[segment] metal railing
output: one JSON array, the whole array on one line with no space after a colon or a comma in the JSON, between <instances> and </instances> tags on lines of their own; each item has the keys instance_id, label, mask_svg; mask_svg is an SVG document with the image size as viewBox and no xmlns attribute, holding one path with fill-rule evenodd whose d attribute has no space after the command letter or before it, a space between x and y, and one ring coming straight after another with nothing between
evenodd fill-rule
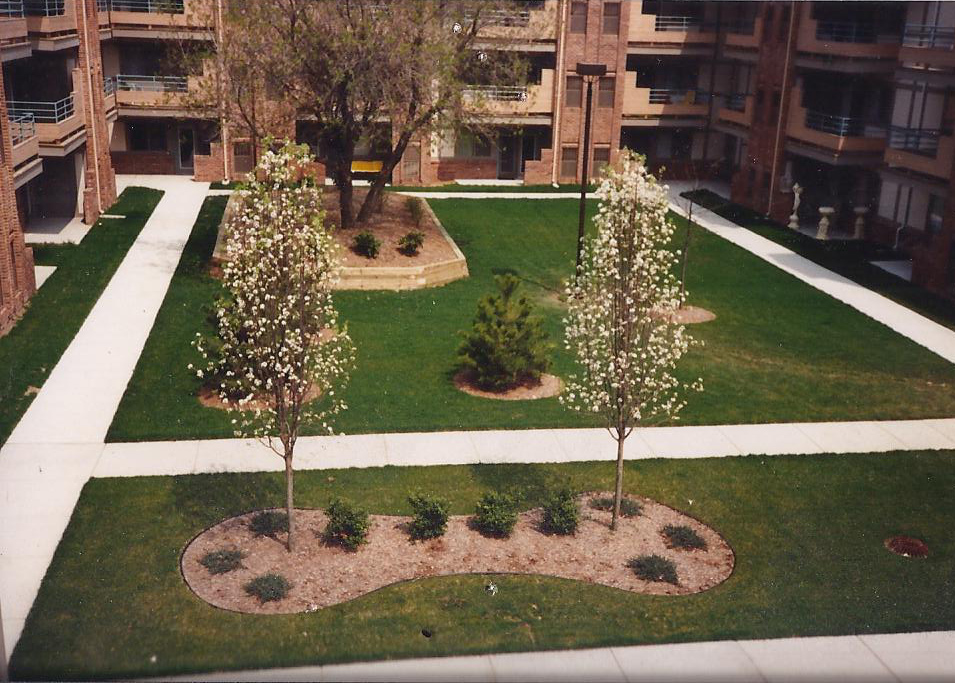
<instances>
[{"instance_id":1,"label":"metal railing","mask_svg":"<svg viewBox=\"0 0 955 683\"><path fill-rule=\"evenodd\" d=\"M58 101L52 102L7 100L8 116L17 117L28 115L32 115L36 123L60 123L75 115L75 101L74 94L70 95Z\"/></svg>"},{"instance_id":2,"label":"metal railing","mask_svg":"<svg viewBox=\"0 0 955 683\"><path fill-rule=\"evenodd\" d=\"M930 156L935 156L938 150L940 136L942 131L935 129L916 129L899 126L890 126L888 130L888 144L890 148Z\"/></svg>"},{"instance_id":3,"label":"metal railing","mask_svg":"<svg viewBox=\"0 0 955 683\"><path fill-rule=\"evenodd\" d=\"M30 113L18 115L9 115L12 143L14 147L37 135L36 123L34 115Z\"/></svg>"},{"instance_id":4,"label":"metal railing","mask_svg":"<svg viewBox=\"0 0 955 683\"><path fill-rule=\"evenodd\" d=\"M700 31L704 28L702 20L696 17L688 16L673 16L657 15L655 21L655 31Z\"/></svg>"},{"instance_id":5,"label":"metal railing","mask_svg":"<svg viewBox=\"0 0 955 683\"><path fill-rule=\"evenodd\" d=\"M24 0L23 4L24 8L24 14L30 16L55 16L64 15L66 11L66 0Z\"/></svg>"},{"instance_id":6,"label":"metal railing","mask_svg":"<svg viewBox=\"0 0 955 683\"><path fill-rule=\"evenodd\" d=\"M156 76L134 75L116 75L116 90L128 92L188 92L188 78L183 76Z\"/></svg>"},{"instance_id":7,"label":"metal railing","mask_svg":"<svg viewBox=\"0 0 955 683\"><path fill-rule=\"evenodd\" d=\"M818 21L816 35L817 40L825 40L835 42L864 43L875 43L877 35L874 24L858 22L834 21Z\"/></svg>"},{"instance_id":8,"label":"metal railing","mask_svg":"<svg viewBox=\"0 0 955 683\"><path fill-rule=\"evenodd\" d=\"M0 0L0 17L13 18L24 16L24 4L22 0Z\"/></svg>"},{"instance_id":9,"label":"metal railing","mask_svg":"<svg viewBox=\"0 0 955 683\"><path fill-rule=\"evenodd\" d=\"M184 0L98 0L99 10L104 11L127 12L158 13L180 14L184 13Z\"/></svg>"},{"instance_id":10,"label":"metal railing","mask_svg":"<svg viewBox=\"0 0 955 683\"><path fill-rule=\"evenodd\" d=\"M843 137L854 137L885 138L887 132L886 127L882 125L867 123L863 118L832 115L810 110L806 114L805 124L807 128Z\"/></svg>"},{"instance_id":11,"label":"metal railing","mask_svg":"<svg viewBox=\"0 0 955 683\"><path fill-rule=\"evenodd\" d=\"M726 101L725 108L728 109L741 112L745 111L748 94L742 93L736 93L734 94L730 94L726 96Z\"/></svg>"},{"instance_id":12,"label":"metal railing","mask_svg":"<svg viewBox=\"0 0 955 683\"><path fill-rule=\"evenodd\" d=\"M484 97L490 100L497 101L526 101L528 98L528 89L524 86L480 85L473 85L467 87L464 91L465 95Z\"/></svg>"},{"instance_id":13,"label":"metal railing","mask_svg":"<svg viewBox=\"0 0 955 683\"><path fill-rule=\"evenodd\" d=\"M104 77L104 96L109 97L115 94L117 87L115 79L112 77Z\"/></svg>"},{"instance_id":14,"label":"metal railing","mask_svg":"<svg viewBox=\"0 0 955 683\"><path fill-rule=\"evenodd\" d=\"M695 90L687 89L679 89L649 88L649 104L685 104L690 105L707 103L709 99L709 94Z\"/></svg>"},{"instance_id":15,"label":"metal railing","mask_svg":"<svg viewBox=\"0 0 955 683\"><path fill-rule=\"evenodd\" d=\"M907 24L904 29L903 36L903 45L907 47L921 47L947 49L955 48L955 28L930 25Z\"/></svg>"}]
</instances>

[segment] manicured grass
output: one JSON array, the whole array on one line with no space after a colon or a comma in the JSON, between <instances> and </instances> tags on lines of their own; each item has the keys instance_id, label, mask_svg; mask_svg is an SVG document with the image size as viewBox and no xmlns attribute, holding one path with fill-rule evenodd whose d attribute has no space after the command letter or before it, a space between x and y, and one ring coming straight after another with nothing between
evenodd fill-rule
<instances>
[{"instance_id":1,"label":"manicured grass","mask_svg":"<svg viewBox=\"0 0 955 683\"><path fill-rule=\"evenodd\" d=\"M523 185L465 185L454 183L449 183L444 185L434 186L386 186L386 190L394 191L429 192L457 192L480 193L484 192L491 193L497 192L502 193L575 193L579 194L581 190L581 183L565 183L555 187L549 184ZM593 192L597 189L597 185L591 183L588 192Z\"/></svg>"},{"instance_id":2,"label":"manicured grass","mask_svg":"<svg viewBox=\"0 0 955 683\"><path fill-rule=\"evenodd\" d=\"M57 266L56 271L33 298L26 313L6 336L0 338L0 444L4 443L34 398L29 387L40 388L75 335L162 196L162 192L141 188L128 188L108 213L127 216L124 220L108 220L97 224L80 245L44 246L33 247L37 265Z\"/></svg>"},{"instance_id":3,"label":"manicured grass","mask_svg":"<svg viewBox=\"0 0 955 683\"><path fill-rule=\"evenodd\" d=\"M629 462L625 489L685 511L721 532L736 552L736 567L728 581L705 593L686 597L644 596L602 586L537 576L496 576L499 593L492 598L483 591L486 578L478 575L432 578L400 584L312 614L252 617L210 607L187 590L179 571L180 552L197 533L229 516L282 502L282 480L280 474L238 474L91 481L86 487L41 588L12 659L13 679L143 678L203 671L319 664L354 660L690 641L955 629L955 496L955 452ZM297 505L322 508L339 495L378 514L411 514L406 497L414 490L435 491L452 501L452 514L467 514L486 490L514 487L525 492L525 508L539 505L548 489L567 484L579 491L609 489L613 480L613 444L608 436L604 462L567 465L473 466L322 471L297 475ZM932 550L927 560L904 559L885 550L883 540L898 533L922 538Z\"/></svg>"},{"instance_id":4,"label":"manicured grass","mask_svg":"<svg viewBox=\"0 0 955 683\"><path fill-rule=\"evenodd\" d=\"M704 377L706 392L692 396L683 423L738 423L934 417L955 415L953 366L907 339L712 234L697 229L692 247L689 288L692 303L716 312L718 320L692 328L706 346L691 353L680 372L685 379ZM358 348L358 365L346 394L349 409L336 423L346 433L433 430L591 426L594 420L565 411L556 398L522 402L500 402L468 396L454 388L451 379L460 331L470 327L479 297L493 289L493 275L513 272L524 281L528 293L537 299L550 337L561 342L563 309L558 299L562 279L573 270L577 203L573 200L432 200L436 212L468 258L471 277L444 287L414 292L339 292L336 300ZM207 203L110 431L110 441L232 437L231 418L219 410L201 407L195 397L200 383L185 368L197 359L189 344L197 331L212 333L206 317L220 284L203 273L224 201L219 197ZM559 343L554 355L554 373L566 377L574 371L572 357Z\"/></svg>"},{"instance_id":5,"label":"manicured grass","mask_svg":"<svg viewBox=\"0 0 955 683\"><path fill-rule=\"evenodd\" d=\"M238 189L242 183L237 181L227 182L218 181L210 184L210 190L231 190Z\"/></svg>"},{"instance_id":6,"label":"manicured grass","mask_svg":"<svg viewBox=\"0 0 955 683\"><path fill-rule=\"evenodd\" d=\"M897 260L899 256L886 247L867 242L849 241L819 241L779 224L765 216L730 201L711 191L704 189L683 193L683 196L691 198L698 204L763 236L822 266L887 297L951 329L955 329L955 306L952 302L876 267L870 262L876 260Z\"/></svg>"}]
</instances>

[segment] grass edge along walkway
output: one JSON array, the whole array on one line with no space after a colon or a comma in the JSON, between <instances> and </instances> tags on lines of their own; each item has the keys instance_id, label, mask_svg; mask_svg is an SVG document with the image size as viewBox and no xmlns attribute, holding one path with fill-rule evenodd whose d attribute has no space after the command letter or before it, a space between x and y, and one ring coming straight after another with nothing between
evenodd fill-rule
<instances>
[{"instance_id":1,"label":"grass edge along walkway","mask_svg":"<svg viewBox=\"0 0 955 683\"><path fill-rule=\"evenodd\" d=\"M0 380L0 446L6 441L34 398L33 390L41 387L73 339L163 196L162 191L139 187L131 187L126 189L108 213L126 217L99 221L79 245L38 245L33 247L37 265L57 266L56 270L32 298L26 311L8 334L0 338L0 367L4 368Z\"/></svg>"}]
</instances>

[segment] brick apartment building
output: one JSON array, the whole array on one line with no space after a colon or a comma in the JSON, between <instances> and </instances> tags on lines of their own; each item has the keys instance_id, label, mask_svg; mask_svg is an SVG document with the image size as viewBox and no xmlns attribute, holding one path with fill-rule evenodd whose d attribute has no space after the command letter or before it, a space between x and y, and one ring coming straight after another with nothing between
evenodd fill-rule
<instances>
[{"instance_id":1,"label":"brick apartment building","mask_svg":"<svg viewBox=\"0 0 955 683\"><path fill-rule=\"evenodd\" d=\"M623 147L636 149L670 178L718 178L731 183L733 199L785 223L793 209L795 184L802 188L797 222L806 230L816 229L823 212L831 215L830 235L860 237L895 246L913 258L913 280L940 293L955 295L955 2L694 2L683 0L519 0L498 21L531 65L529 82L506 87L474 85L490 99L491 136L432 134L413 143L392 175L394 183L427 185L465 179L510 179L530 184L577 182L582 174L586 81L574 72L578 62L605 63L608 73L595 84L590 168L613 162ZM208 41L218 0L0 0L0 53L3 61L2 164L0 175L0 329L14 317L33 289L31 257L21 228L52 216L81 216L91 222L115 197L114 173L185 174L204 180L240 178L253 164L250 144L214 118L198 117L184 100L195 81L187 74L169 73L168 49L184 36ZM376 169L376 150L369 145L356 164L356 171ZM299 142L314 141L314 126L301 120L294 127ZM494 50L496 35L493 27L480 47Z\"/></svg>"}]
</instances>

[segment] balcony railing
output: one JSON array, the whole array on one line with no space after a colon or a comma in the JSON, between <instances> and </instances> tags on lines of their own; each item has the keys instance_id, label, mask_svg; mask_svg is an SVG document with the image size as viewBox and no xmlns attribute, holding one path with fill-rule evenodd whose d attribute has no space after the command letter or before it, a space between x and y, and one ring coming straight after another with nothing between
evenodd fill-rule
<instances>
[{"instance_id":1,"label":"balcony railing","mask_svg":"<svg viewBox=\"0 0 955 683\"><path fill-rule=\"evenodd\" d=\"M696 104L706 104L709 100L709 94L695 90L677 89L650 88L649 95L649 103L662 105L679 104L691 105Z\"/></svg>"},{"instance_id":2,"label":"balcony railing","mask_svg":"<svg viewBox=\"0 0 955 683\"><path fill-rule=\"evenodd\" d=\"M74 95L72 94L56 102L26 101L7 101L8 113L10 117L18 117L32 114L36 123L61 123L75 114L75 104Z\"/></svg>"},{"instance_id":3,"label":"balcony railing","mask_svg":"<svg viewBox=\"0 0 955 683\"><path fill-rule=\"evenodd\" d=\"M127 92L188 92L188 78L183 76L154 76L132 75L116 75L115 80L117 90Z\"/></svg>"},{"instance_id":4,"label":"balcony railing","mask_svg":"<svg viewBox=\"0 0 955 683\"><path fill-rule=\"evenodd\" d=\"M0 0L0 17L8 18L23 17L24 15L24 4L22 0Z\"/></svg>"},{"instance_id":5,"label":"balcony railing","mask_svg":"<svg viewBox=\"0 0 955 683\"><path fill-rule=\"evenodd\" d=\"M526 86L479 85L473 85L467 87L464 91L465 95L484 97L490 100L497 101L526 101L528 98L528 91Z\"/></svg>"},{"instance_id":6,"label":"balcony railing","mask_svg":"<svg viewBox=\"0 0 955 683\"><path fill-rule=\"evenodd\" d=\"M35 137L37 133L35 117L31 112L27 114L13 115L9 115L12 143L14 147L29 139Z\"/></svg>"},{"instance_id":7,"label":"balcony railing","mask_svg":"<svg viewBox=\"0 0 955 683\"><path fill-rule=\"evenodd\" d=\"M184 0L98 0L99 11L158 13L180 14L184 13Z\"/></svg>"},{"instance_id":8,"label":"balcony railing","mask_svg":"<svg viewBox=\"0 0 955 683\"><path fill-rule=\"evenodd\" d=\"M55 16L64 15L66 10L66 0L24 0L24 14L31 16Z\"/></svg>"},{"instance_id":9,"label":"balcony railing","mask_svg":"<svg viewBox=\"0 0 955 683\"><path fill-rule=\"evenodd\" d=\"M703 30L703 24L702 20L696 17L688 16L673 16L657 15L655 22L655 31L677 31L686 32Z\"/></svg>"},{"instance_id":10,"label":"balcony railing","mask_svg":"<svg viewBox=\"0 0 955 683\"><path fill-rule=\"evenodd\" d=\"M877 34L874 24L858 22L834 21L818 21L816 35L816 39L836 42L863 43L875 43Z\"/></svg>"},{"instance_id":11,"label":"balcony railing","mask_svg":"<svg viewBox=\"0 0 955 683\"><path fill-rule=\"evenodd\" d=\"M104 77L104 96L109 97L115 94L117 88L116 81L113 77Z\"/></svg>"},{"instance_id":12,"label":"balcony railing","mask_svg":"<svg viewBox=\"0 0 955 683\"><path fill-rule=\"evenodd\" d=\"M925 25L909 24L905 26L903 37L903 46L910 47L952 49L955 45L955 27L941 27L933 25Z\"/></svg>"},{"instance_id":13,"label":"balcony railing","mask_svg":"<svg viewBox=\"0 0 955 683\"><path fill-rule=\"evenodd\" d=\"M870 124L861 118L831 115L816 111L807 111L805 124L807 128L842 137L867 137L874 138L886 136L886 127Z\"/></svg>"},{"instance_id":14,"label":"balcony railing","mask_svg":"<svg viewBox=\"0 0 955 683\"><path fill-rule=\"evenodd\" d=\"M915 129L892 125L889 129L888 144L890 148L928 156L935 156L938 150L941 131L932 129Z\"/></svg>"},{"instance_id":15,"label":"balcony railing","mask_svg":"<svg viewBox=\"0 0 955 683\"><path fill-rule=\"evenodd\" d=\"M725 108L735 111L745 111L747 94L743 93L736 93L734 94L730 94L726 96L726 101Z\"/></svg>"}]
</instances>

